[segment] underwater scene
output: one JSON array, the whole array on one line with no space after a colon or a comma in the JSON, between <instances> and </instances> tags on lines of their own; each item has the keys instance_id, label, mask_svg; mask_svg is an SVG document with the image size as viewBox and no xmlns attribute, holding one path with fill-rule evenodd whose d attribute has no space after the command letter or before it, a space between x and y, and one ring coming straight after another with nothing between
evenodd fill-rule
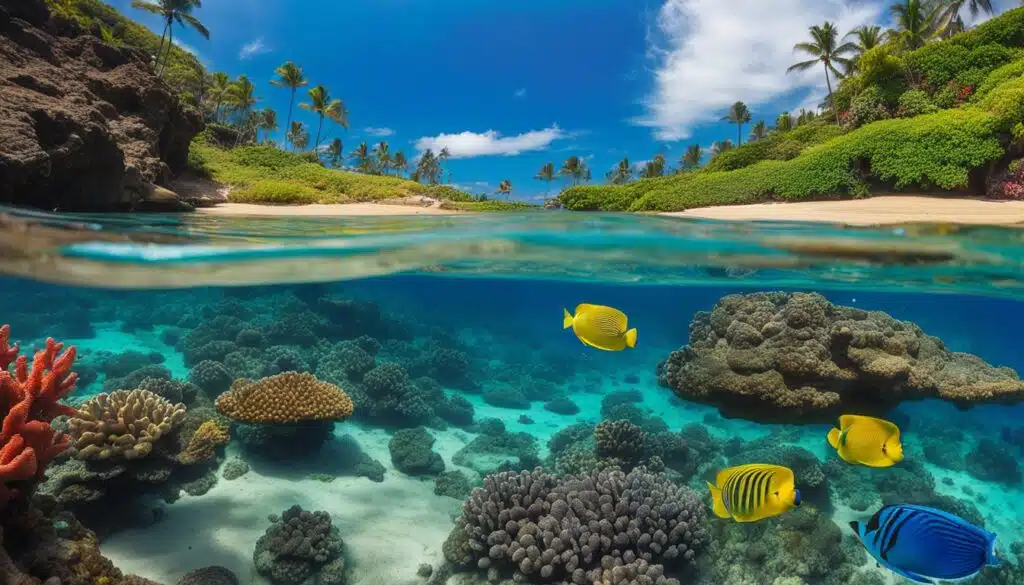
<instances>
[{"instance_id":1,"label":"underwater scene","mask_svg":"<svg viewBox=\"0 0 1024 585\"><path fill-rule=\"evenodd\" d=\"M54 216L14 211L3 219L0 433L0 584L437 585L520 583L591 585L875 585L968 579L978 585L1024 585L1024 383L1022 265L1020 229L936 226L860 229L804 224L738 224L653 217L551 214L369 219Z\"/></svg>"}]
</instances>

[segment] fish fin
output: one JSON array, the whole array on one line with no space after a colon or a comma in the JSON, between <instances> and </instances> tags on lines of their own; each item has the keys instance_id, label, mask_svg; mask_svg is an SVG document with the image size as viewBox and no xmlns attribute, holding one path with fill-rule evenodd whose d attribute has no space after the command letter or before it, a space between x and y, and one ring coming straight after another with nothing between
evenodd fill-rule
<instances>
[{"instance_id":1,"label":"fish fin","mask_svg":"<svg viewBox=\"0 0 1024 585\"><path fill-rule=\"evenodd\" d=\"M833 428L828 432L827 439L829 443L833 448L838 450L840 434L840 430L836 428Z\"/></svg>"},{"instance_id":2,"label":"fish fin","mask_svg":"<svg viewBox=\"0 0 1024 585\"><path fill-rule=\"evenodd\" d=\"M865 417L858 415L841 415L839 418L839 427L842 431L848 428L858 421L864 419Z\"/></svg>"},{"instance_id":3,"label":"fish fin","mask_svg":"<svg viewBox=\"0 0 1024 585\"><path fill-rule=\"evenodd\" d=\"M627 347L631 348L635 348L637 339L637 328L632 328L627 331L625 336L625 340Z\"/></svg>"},{"instance_id":4,"label":"fish fin","mask_svg":"<svg viewBox=\"0 0 1024 585\"><path fill-rule=\"evenodd\" d=\"M848 524L855 534L860 538L860 529L861 523L857 521L850 521Z\"/></svg>"},{"instance_id":5,"label":"fish fin","mask_svg":"<svg viewBox=\"0 0 1024 585\"><path fill-rule=\"evenodd\" d=\"M997 553L996 546L996 534L992 533L988 533L986 536L988 541L988 546L986 552L985 564L989 566L998 567L1003 563Z\"/></svg>"},{"instance_id":6,"label":"fish fin","mask_svg":"<svg viewBox=\"0 0 1024 585\"><path fill-rule=\"evenodd\" d=\"M706 483L710 492L712 500L712 510L715 515L720 518L730 518L731 516L724 502L721 489L707 481Z\"/></svg>"},{"instance_id":7,"label":"fish fin","mask_svg":"<svg viewBox=\"0 0 1024 585\"><path fill-rule=\"evenodd\" d=\"M917 583L920 583L928 585L935 585L935 581L916 573L905 569L899 569L887 564L886 567L895 573Z\"/></svg>"},{"instance_id":8,"label":"fish fin","mask_svg":"<svg viewBox=\"0 0 1024 585\"><path fill-rule=\"evenodd\" d=\"M573 319L574 321L573 315L569 313L566 309L563 309L563 329L569 329L573 324Z\"/></svg>"}]
</instances>

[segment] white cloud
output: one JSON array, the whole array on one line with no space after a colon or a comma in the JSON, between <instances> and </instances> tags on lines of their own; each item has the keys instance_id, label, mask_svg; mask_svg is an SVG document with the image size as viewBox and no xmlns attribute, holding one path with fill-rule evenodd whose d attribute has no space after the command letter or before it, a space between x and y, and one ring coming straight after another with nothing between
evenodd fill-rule
<instances>
[{"instance_id":1,"label":"white cloud","mask_svg":"<svg viewBox=\"0 0 1024 585\"><path fill-rule=\"evenodd\" d=\"M526 96L527 91L526 88L518 88L514 93L514 97L518 98L522 98Z\"/></svg>"},{"instance_id":2,"label":"white cloud","mask_svg":"<svg viewBox=\"0 0 1024 585\"><path fill-rule=\"evenodd\" d=\"M199 51L192 46L184 43L176 39L173 42L177 47L197 57L199 56Z\"/></svg>"},{"instance_id":3,"label":"white cloud","mask_svg":"<svg viewBox=\"0 0 1024 585\"><path fill-rule=\"evenodd\" d=\"M270 53L271 49L265 42L263 37L260 37L255 40L243 46L239 53L239 59L246 60L255 56Z\"/></svg>"},{"instance_id":4,"label":"white cloud","mask_svg":"<svg viewBox=\"0 0 1024 585\"><path fill-rule=\"evenodd\" d=\"M456 134L443 134L433 137L421 137L414 143L419 152L431 149L436 152L445 147L449 150L452 159L492 155L515 156L524 152L546 150L553 141L572 136L556 125L549 128L531 131L513 136L502 136L497 131L491 130L481 133L467 131Z\"/></svg>"},{"instance_id":5,"label":"white cloud","mask_svg":"<svg viewBox=\"0 0 1024 585\"><path fill-rule=\"evenodd\" d=\"M696 124L718 120L733 101L745 101L757 118L756 106L787 94L819 91L826 84L822 68L788 74L786 70L792 63L809 58L794 53L793 45L808 38L808 27L828 20L834 23L841 34L859 25L875 21L883 14L884 3L877 0L848 4L841 0L666 0L657 17L657 40L649 41L650 54L657 58L654 87L644 102L646 113L633 122L653 129L657 140L674 141L688 138Z\"/></svg>"},{"instance_id":6,"label":"white cloud","mask_svg":"<svg viewBox=\"0 0 1024 585\"><path fill-rule=\"evenodd\" d=\"M385 127L378 128L372 127L364 128L364 132L372 136L381 137L385 137L394 135L395 131L393 129Z\"/></svg>"}]
</instances>

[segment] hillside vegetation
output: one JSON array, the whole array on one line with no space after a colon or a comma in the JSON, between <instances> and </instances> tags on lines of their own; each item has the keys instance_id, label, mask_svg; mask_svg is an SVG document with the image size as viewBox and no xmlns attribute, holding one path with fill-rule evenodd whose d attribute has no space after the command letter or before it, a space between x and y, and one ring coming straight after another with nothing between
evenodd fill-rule
<instances>
[{"instance_id":1,"label":"hillside vegetation","mask_svg":"<svg viewBox=\"0 0 1024 585\"><path fill-rule=\"evenodd\" d=\"M196 173L233 187L229 198L234 202L269 204L348 203L359 202L377 202L419 196L430 197L444 201L467 202L473 201L470 195L449 186L430 186L398 177L366 174L327 168L317 162L312 162L307 154L288 152L272 146L256 145L225 149L212 145L204 134L192 143L188 164Z\"/></svg>"},{"instance_id":2,"label":"hillside vegetation","mask_svg":"<svg viewBox=\"0 0 1024 585\"><path fill-rule=\"evenodd\" d=\"M920 189L987 191L993 196L1012 191L1001 186L1007 167L1018 168L1013 159L1021 156L1024 132L1024 8L1017 8L945 41L936 41L909 52L887 43L869 50L857 59L857 72L843 79L833 98L841 120L840 127L821 119L791 130L776 130L766 137L718 154L703 169L619 185L577 186L565 190L557 199L567 210L644 211L674 211L703 206L867 196L871 192Z\"/></svg>"}]
</instances>

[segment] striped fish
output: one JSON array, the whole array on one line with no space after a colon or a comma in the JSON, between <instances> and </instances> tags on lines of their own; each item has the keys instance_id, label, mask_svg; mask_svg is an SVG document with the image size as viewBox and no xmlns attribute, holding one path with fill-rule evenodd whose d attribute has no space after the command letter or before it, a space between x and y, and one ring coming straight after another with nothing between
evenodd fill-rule
<instances>
[{"instance_id":1,"label":"striped fish","mask_svg":"<svg viewBox=\"0 0 1024 585\"><path fill-rule=\"evenodd\" d=\"M764 464L749 464L723 469L717 473L715 484L707 483L712 496L713 511L719 518L731 518L739 522L752 522L782 514L801 504L800 492L795 487L794 473L787 467Z\"/></svg>"},{"instance_id":2,"label":"striped fish","mask_svg":"<svg viewBox=\"0 0 1024 585\"><path fill-rule=\"evenodd\" d=\"M637 330L628 328L627 316L620 310L606 306L587 304L580 304L575 308L575 316L563 308L563 328L567 329L571 327L580 341L591 347L607 351L620 351L626 348L634 348L637 340Z\"/></svg>"},{"instance_id":3,"label":"striped fish","mask_svg":"<svg viewBox=\"0 0 1024 585\"><path fill-rule=\"evenodd\" d=\"M973 525L956 516L934 508L914 505L890 505L882 508L865 524L854 521L849 524L868 551L879 564L906 578L919 583L933 583L937 580L955 580L968 578L975 575L985 566L998 566L1000 562L995 549L996 535Z\"/></svg>"}]
</instances>

